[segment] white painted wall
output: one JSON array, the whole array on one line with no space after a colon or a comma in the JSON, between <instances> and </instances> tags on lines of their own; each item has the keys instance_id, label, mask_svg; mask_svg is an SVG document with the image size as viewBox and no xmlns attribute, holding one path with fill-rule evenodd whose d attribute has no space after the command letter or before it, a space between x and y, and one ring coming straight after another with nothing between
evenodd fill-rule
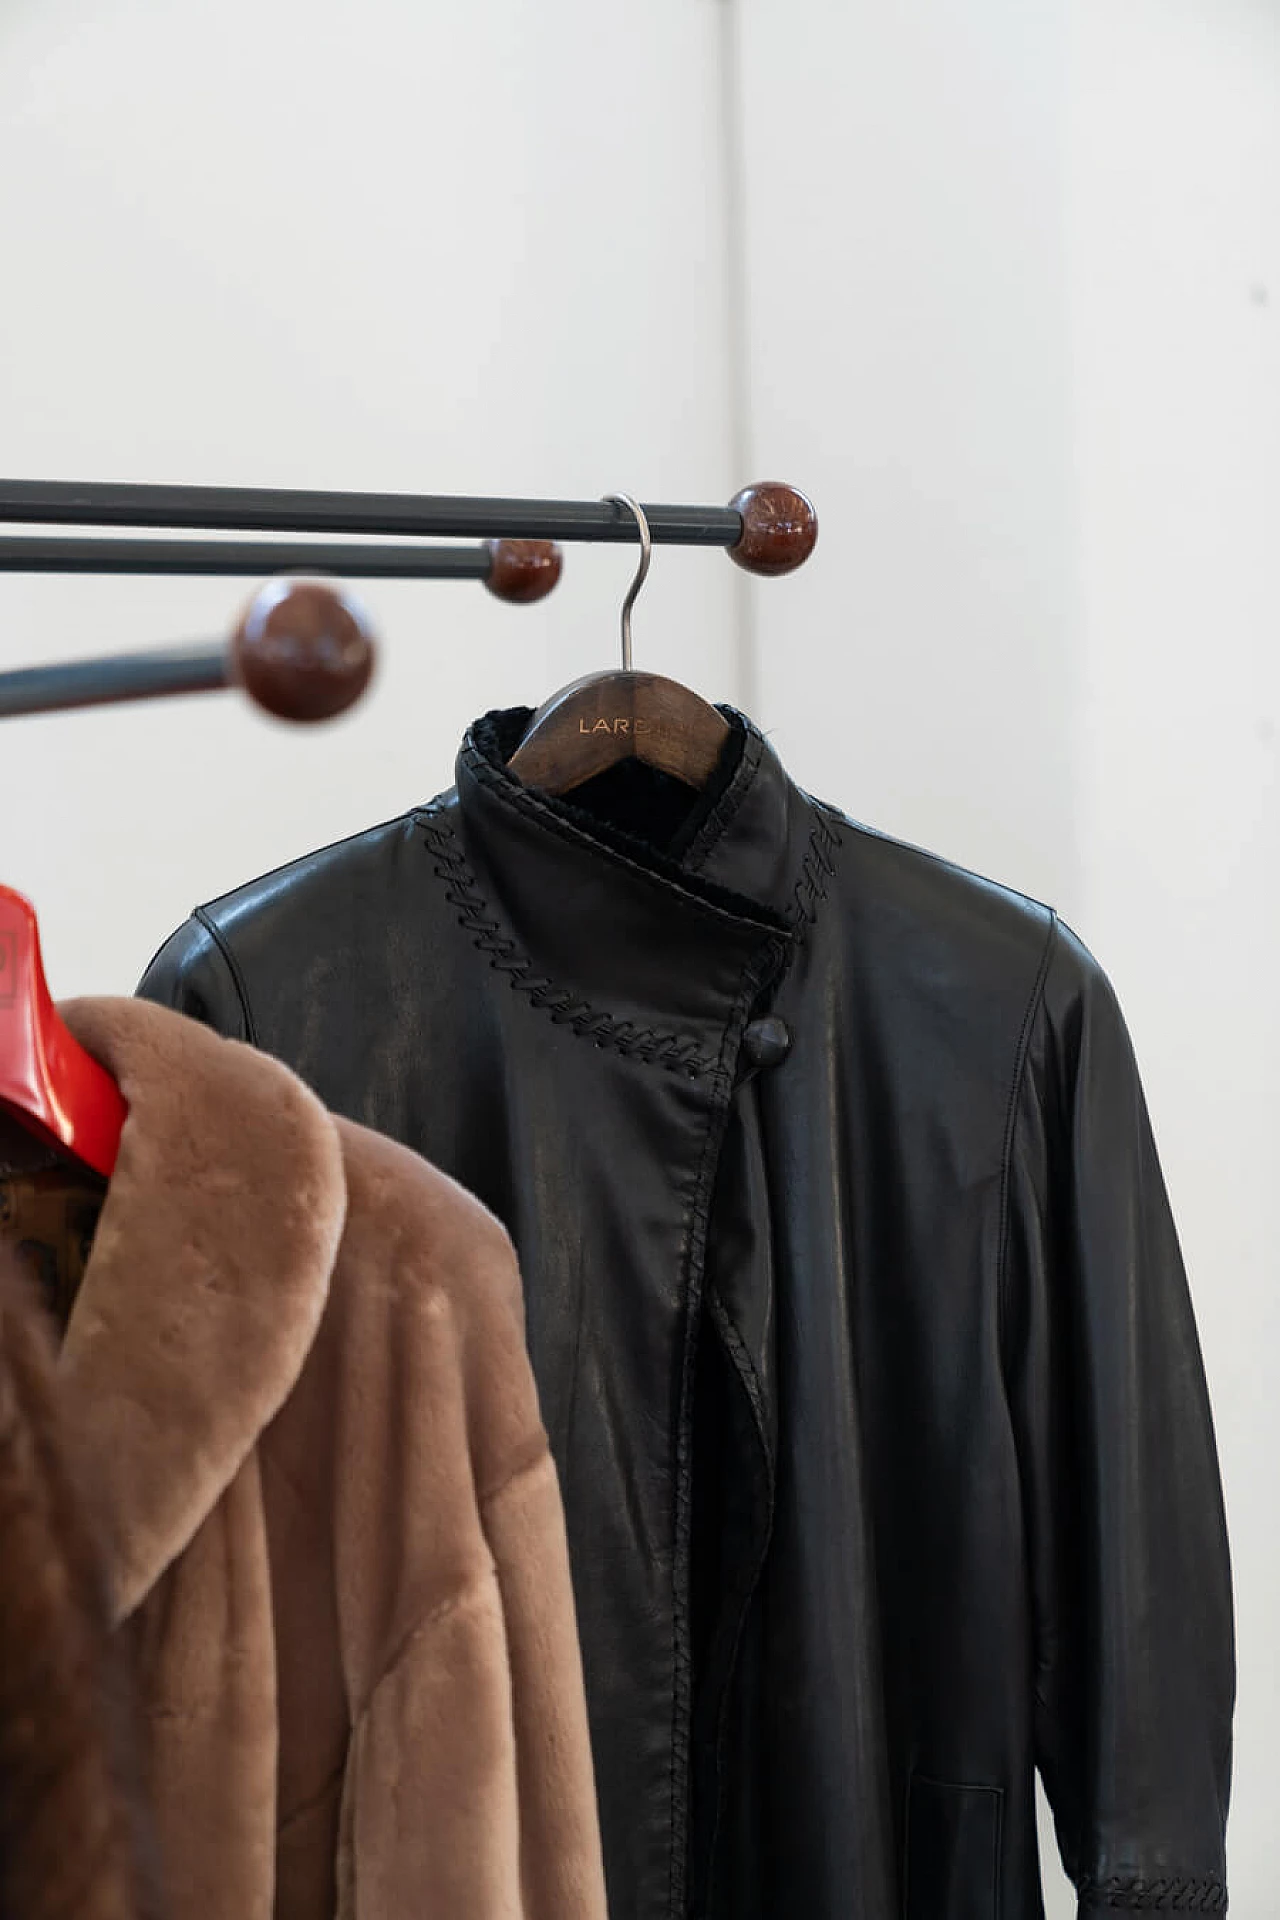
<instances>
[{"instance_id":1,"label":"white painted wall","mask_svg":"<svg viewBox=\"0 0 1280 1920\"><path fill-rule=\"evenodd\" d=\"M1077 667L1069 642L1074 551L1070 504L1068 354L1063 198L1067 0L1029 8L1019 0L885 6L877 0L740 0L752 458L810 486L823 520L818 551L784 593L759 593L759 713L797 775L859 817L1057 900L1078 886L1072 783Z\"/></svg>"},{"instance_id":2,"label":"white painted wall","mask_svg":"<svg viewBox=\"0 0 1280 1920\"><path fill-rule=\"evenodd\" d=\"M818 554L794 580L747 584L715 555L661 550L637 614L638 654L715 694L747 698L799 778L855 814L1056 902L1112 971L1135 1034L1195 1288L1227 1483L1238 1589L1241 1683L1232 1843L1233 1911L1270 1920L1270 1727L1277 1713L1273 1274L1266 1201L1276 1162L1277 1023L1266 968L1275 937L1278 541L1280 518L1280 7L1275 0L922 0L650 0L641 17L577 0L490 0L466 10L328 0L0 0L0 469L14 475L584 495L625 488L651 498L724 499L749 477L790 478L813 493L823 520ZM485 705L531 699L612 656L623 549L571 549L562 588L540 609L506 609L470 585L367 585L386 644L377 693L337 727L292 734L225 698L7 725L0 732L2 874L37 900L56 992L127 990L155 944L195 900L445 785L462 725ZM239 583L0 579L0 657L6 664L217 632L240 603ZM1046 1833L1050 1920L1073 1911ZM742 171L722 172L726 103Z\"/></svg>"},{"instance_id":3,"label":"white painted wall","mask_svg":"<svg viewBox=\"0 0 1280 1920\"><path fill-rule=\"evenodd\" d=\"M29 0L0 0L0 468L9 475L592 497L619 489L652 499L727 500L743 481L729 461L718 126L718 24L715 0L650 0L635 34L588 0L441 8L400 0ZM363 592L386 639L378 691L344 722L304 735L252 716L232 696L8 725L0 735L0 844L4 877L37 901L54 992L130 990L153 948L194 902L315 845L398 811L448 784L464 724L487 706L537 700L567 679L616 658L617 609L634 560L623 548L574 549L554 598L534 609L501 606L475 584L369 584ZM221 633L250 584L0 577L0 658L10 664ZM637 659L680 670L719 697L732 680L734 569L719 556L660 549L636 621Z\"/></svg>"},{"instance_id":4,"label":"white painted wall","mask_svg":"<svg viewBox=\"0 0 1280 1920\"><path fill-rule=\"evenodd\" d=\"M1187 1256L1213 1395L1233 1550L1240 1672L1230 1856L1233 1914L1263 1920L1278 1912L1272 1833L1279 1778L1274 1735L1280 1708L1280 1529L1277 1524L1280 1316L1274 1196L1280 1165L1280 1031L1273 975L1280 938L1280 793L1277 786L1280 656L1280 5L1249 0L1093 0L1077 8L1071 140L1072 325L1075 361L1075 466L1080 522L1082 753L1076 770L1083 858L1080 918L1116 980L1135 1036Z\"/></svg>"}]
</instances>

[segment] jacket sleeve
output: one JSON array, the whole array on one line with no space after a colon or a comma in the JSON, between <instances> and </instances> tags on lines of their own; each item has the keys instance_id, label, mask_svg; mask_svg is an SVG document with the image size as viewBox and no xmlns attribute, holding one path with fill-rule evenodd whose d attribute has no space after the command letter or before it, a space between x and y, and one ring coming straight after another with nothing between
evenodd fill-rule
<instances>
[{"instance_id":1,"label":"jacket sleeve","mask_svg":"<svg viewBox=\"0 0 1280 1920\"><path fill-rule=\"evenodd\" d=\"M347 1230L322 1335L321 1375L334 1383L318 1400L310 1433L329 1433L333 1449L335 1606L354 1719L341 1797L337 1911L342 1920L605 1920L606 1904L585 1695L562 1506L527 1349L522 1291L514 1251L502 1227L471 1197L393 1143L346 1126Z\"/></svg>"},{"instance_id":2,"label":"jacket sleeve","mask_svg":"<svg viewBox=\"0 0 1280 1920\"><path fill-rule=\"evenodd\" d=\"M1129 1036L1109 981L1078 939L1057 923L1031 1017L1011 1115L1002 1298L1004 1358L1020 1469L1034 1619L1036 1750L1065 1865L1077 1889L1080 1920L1112 1920L1117 1910L1224 1912L1226 1905L1225 1852L1235 1681L1231 1581L1224 1510L1207 1388L1186 1277Z\"/></svg>"},{"instance_id":3,"label":"jacket sleeve","mask_svg":"<svg viewBox=\"0 0 1280 1920\"><path fill-rule=\"evenodd\" d=\"M224 1036L250 1042L254 1037L246 1001L230 957L210 925L197 912L172 934L148 965L135 994L195 1018Z\"/></svg>"}]
</instances>

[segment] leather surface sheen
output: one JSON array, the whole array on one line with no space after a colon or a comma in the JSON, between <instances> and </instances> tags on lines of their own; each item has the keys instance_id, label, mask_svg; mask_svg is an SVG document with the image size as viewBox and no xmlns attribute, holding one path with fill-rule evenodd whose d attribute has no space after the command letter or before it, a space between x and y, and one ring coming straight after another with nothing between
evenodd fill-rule
<instances>
[{"instance_id":1,"label":"leather surface sheen","mask_svg":"<svg viewBox=\"0 0 1280 1920\"><path fill-rule=\"evenodd\" d=\"M1210 1409L1184 1272L1127 1032L1106 976L1050 909L857 825L798 790L756 728L734 716L734 757L689 832L646 837L522 787L502 765L523 714L478 721L461 748L455 788L428 806L303 859L203 908L162 948L139 990L281 1057L334 1109L408 1143L473 1190L511 1230L525 1277L529 1345L567 1510L613 1919L1034 1920L1042 1914L1032 1778L1040 1766L1084 1920L1125 1911L1222 1912L1235 1672L1228 1549Z\"/></svg>"}]
</instances>

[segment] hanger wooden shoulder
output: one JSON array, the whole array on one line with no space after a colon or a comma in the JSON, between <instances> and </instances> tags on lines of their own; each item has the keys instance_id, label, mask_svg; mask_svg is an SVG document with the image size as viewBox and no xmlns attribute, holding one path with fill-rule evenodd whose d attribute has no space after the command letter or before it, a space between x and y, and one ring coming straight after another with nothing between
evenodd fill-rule
<instances>
[{"instance_id":1,"label":"hanger wooden shoulder","mask_svg":"<svg viewBox=\"0 0 1280 1920\"><path fill-rule=\"evenodd\" d=\"M678 682L650 673L616 671L589 676L560 690L538 710L508 765L524 783L562 794L628 757L637 759L696 788L704 786L714 770L729 732L728 723L715 707Z\"/></svg>"}]
</instances>

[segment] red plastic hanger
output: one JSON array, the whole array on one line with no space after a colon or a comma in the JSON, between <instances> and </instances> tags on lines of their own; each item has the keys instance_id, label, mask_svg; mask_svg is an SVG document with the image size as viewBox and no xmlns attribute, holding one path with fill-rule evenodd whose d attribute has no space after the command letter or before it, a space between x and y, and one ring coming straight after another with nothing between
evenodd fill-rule
<instances>
[{"instance_id":1,"label":"red plastic hanger","mask_svg":"<svg viewBox=\"0 0 1280 1920\"><path fill-rule=\"evenodd\" d=\"M127 1105L114 1080L75 1040L56 1012L44 975L36 916L26 898L0 885L0 1106L33 1134L102 1175L109 1176L115 1167Z\"/></svg>"}]
</instances>

